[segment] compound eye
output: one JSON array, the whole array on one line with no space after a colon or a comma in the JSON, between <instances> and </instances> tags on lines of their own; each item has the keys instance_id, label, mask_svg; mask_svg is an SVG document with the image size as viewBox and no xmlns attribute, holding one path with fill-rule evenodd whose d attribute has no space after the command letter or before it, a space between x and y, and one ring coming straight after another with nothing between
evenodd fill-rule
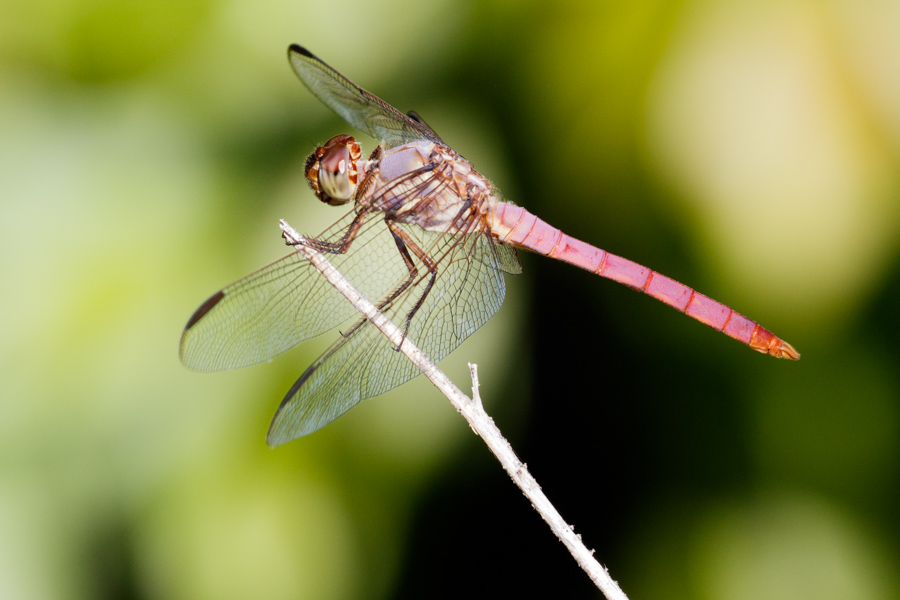
<instances>
[{"instance_id":1,"label":"compound eye","mask_svg":"<svg viewBox=\"0 0 900 600\"><path fill-rule=\"evenodd\" d=\"M358 143L350 136L341 134L330 139L324 146L317 148L316 152L310 157L306 175L310 183L320 199L331 205L342 205L353 199L356 192L358 179L357 164L361 152Z\"/></svg>"},{"instance_id":2,"label":"compound eye","mask_svg":"<svg viewBox=\"0 0 900 600\"><path fill-rule=\"evenodd\" d=\"M320 162L318 179L321 190L332 199L341 203L345 203L351 199L355 190L355 182L351 182L350 173L351 162L349 150L343 145L326 151L325 155Z\"/></svg>"}]
</instances>

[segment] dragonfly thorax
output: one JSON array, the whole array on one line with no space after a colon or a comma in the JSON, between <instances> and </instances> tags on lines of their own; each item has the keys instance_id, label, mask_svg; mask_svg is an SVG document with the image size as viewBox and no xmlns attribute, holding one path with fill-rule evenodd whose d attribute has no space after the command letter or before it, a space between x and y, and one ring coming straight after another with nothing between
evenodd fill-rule
<instances>
[{"instance_id":1,"label":"dragonfly thorax","mask_svg":"<svg viewBox=\"0 0 900 600\"><path fill-rule=\"evenodd\" d=\"M354 197L358 183L358 173L357 162L361 156L361 150L359 144L352 136L341 134L330 139L322 146L317 147L314 153L308 157L305 169L306 178L316 195L321 201L333 206L343 205Z\"/></svg>"}]
</instances>

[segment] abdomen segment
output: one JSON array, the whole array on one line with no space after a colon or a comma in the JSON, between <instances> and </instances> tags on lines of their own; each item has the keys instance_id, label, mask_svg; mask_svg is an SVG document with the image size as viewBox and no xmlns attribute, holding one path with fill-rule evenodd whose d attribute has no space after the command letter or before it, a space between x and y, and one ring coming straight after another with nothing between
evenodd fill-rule
<instances>
[{"instance_id":1,"label":"abdomen segment","mask_svg":"<svg viewBox=\"0 0 900 600\"><path fill-rule=\"evenodd\" d=\"M758 324L723 304L695 291L691 288L634 262L607 252L565 234L520 207L499 202L488 218L489 228L499 241L569 263L647 294L671 306L689 316L759 351L776 357L797 360L800 356L792 346Z\"/></svg>"}]
</instances>

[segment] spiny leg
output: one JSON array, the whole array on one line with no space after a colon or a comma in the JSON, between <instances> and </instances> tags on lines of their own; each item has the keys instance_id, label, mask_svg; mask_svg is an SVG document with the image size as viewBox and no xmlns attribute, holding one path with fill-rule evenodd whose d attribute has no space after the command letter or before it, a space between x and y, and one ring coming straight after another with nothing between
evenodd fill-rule
<instances>
[{"instance_id":1,"label":"spiny leg","mask_svg":"<svg viewBox=\"0 0 900 600\"><path fill-rule=\"evenodd\" d=\"M431 275L425 288L416 303L406 317L406 322L404 330L404 339L408 334L412 319L424 303L435 283L437 274L437 263L403 230L386 215L386 221L397 244L405 260L412 270L410 279L401 286L400 293L410 285L417 274L408 253L409 249L426 267Z\"/></svg>"},{"instance_id":2,"label":"spiny leg","mask_svg":"<svg viewBox=\"0 0 900 600\"><path fill-rule=\"evenodd\" d=\"M347 252L361 229L371 209L364 208L356 215L347 230L341 238L335 242L327 242L314 238L306 238L306 245L321 252L326 252L332 254L343 254ZM287 241L288 245L294 245Z\"/></svg>"},{"instance_id":3,"label":"spiny leg","mask_svg":"<svg viewBox=\"0 0 900 600\"><path fill-rule=\"evenodd\" d=\"M437 262L408 235L404 230L397 226L389 213L385 219L405 260L409 264L407 250L400 245L402 240L405 247L412 251L415 255L426 267L431 274L428 283L415 304L406 317L406 322L404 330L404 339L408 334L412 320L416 314L420 310L436 282L436 278L438 273ZM453 221L461 231L471 231L477 222L471 215L470 210L473 204L470 194L467 190L466 199ZM408 281L402 289L406 288L412 281ZM454 243L460 243L459 239Z\"/></svg>"},{"instance_id":4,"label":"spiny leg","mask_svg":"<svg viewBox=\"0 0 900 600\"><path fill-rule=\"evenodd\" d=\"M385 221L408 271L408 277L386 297L376 304L376 308L381 311L400 296L413 284L418 275L418 271L409 252L408 247L418 256L421 251L409 235L392 220L389 215L385 215ZM366 320L362 319L347 332L341 335L347 337L353 334ZM409 323L409 316L404 334L404 340L408 332Z\"/></svg>"},{"instance_id":5,"label":"spiny leg","mask_svg":"<svg viewBox=\"0 0 900 600\"><path fill-rule=\"evenodd\" d=\"M413 284L418 275L418 271L408 250L412 247L414 254L418 248L412 238L388 215L385 215L385 222L394 240L398 250L408 270L408 278L401 284L387 297L377 306L381 310L392 302Z\"/></svg>"}]
</instances>

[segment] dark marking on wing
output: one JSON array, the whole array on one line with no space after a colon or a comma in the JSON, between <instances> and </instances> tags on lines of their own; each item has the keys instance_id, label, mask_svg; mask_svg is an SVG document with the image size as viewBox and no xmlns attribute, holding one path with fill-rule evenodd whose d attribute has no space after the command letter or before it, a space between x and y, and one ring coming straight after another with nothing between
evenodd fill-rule
<instances>
[{"instance_id":1,"label":"dark marking on wing","mask_svg":"<svg viewBox=\"0 0 900 600\"><path fill-rule=\"evenodd\" d=\"M224 293L220 290L209 298L193 313L185 327L185 331L189 330L192 327L214 308L224 297Z\"/></svg>"}]
</instances>

